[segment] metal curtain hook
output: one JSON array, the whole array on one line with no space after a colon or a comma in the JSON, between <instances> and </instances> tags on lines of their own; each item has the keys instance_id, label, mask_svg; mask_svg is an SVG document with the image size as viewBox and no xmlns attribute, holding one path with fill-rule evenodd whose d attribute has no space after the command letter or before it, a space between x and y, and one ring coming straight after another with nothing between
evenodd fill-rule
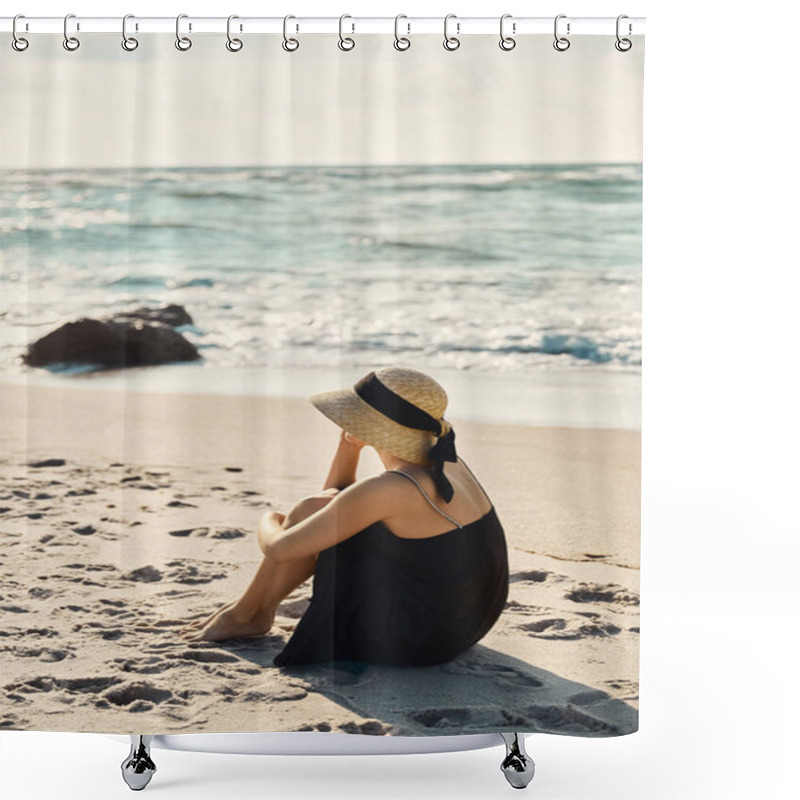
<instances>
[{"instance_id":1,"label":"metal curtain hook","mask_svg":"<svg viewBox=\"0 0 800 800\"><path fill-rule=\"evenodd\" d=\"M456 14L448 14L444 20L444 36L443 47L449 51L454 51L458 49L460 45L460 40L455 36L448 36L448 24L450 19L457 19ZM460 33L460 23L456 22L456 33Z\"/></svg>"},{"instance_id":2,"label":"metal curtain hook","mask_svg":"<svg viewBox=\"0 0 800 800\"><path fill-rule=\"evenodd\" d=\"M66 50L71 51L77 50L80 45L80 41L75 37L68 34L68 20L71 18L75 18L75 14L70 13L65 16L64 21L64 35L63 46Z\"/></svg>"},{"instance_id":3,"label":"metal curtain hook","mask_svg":"<svg viewBox=\"0 0 800 800\"><path fill-rule=\"evenodd\" d=\"M616 24L616 39L615 46L618 51L622 52L626 52L631 49L632 43L630 39L620 37L620 22L624 19L629 19L628 15L621 15L617 17ZM628 24L628 35L631 35L632 31L632 26L630 22Z\"/></svg>"},{"instance_id":4,"label":"metal curtain hook","mask_svg":"<svg viewBox=\"0 0 800 800\"><path fill-rule=\"evenodd\" d=\"M299 48L299 41L295 38L291 38L287 36L288 22L291 19L297 19L292 15L288 15L284 17L283 26L283 37L282 48L288 52L293 52ZM297 25L295 30L299 30L299 25Z\"/></svg>"},{"instance_id":5,"label":"metal curtain hook","mask_svg":"<svg viewBox=\"0 0 800 800\"><path fill-rule=\"evenodd\" d=\"M394 33L395 37L394 46L398 51L404 51L409 49L411 45L411 42L409 38L399 36L399 19L407 19L406 15L402 14L395 17ZM410 34L410 23L407 22L407 33Z\"/></svg>"},{"instance_id":6,"label":"metal curtain hook","mask_svg":"<svg viewBox=\"0 0 800 800\"><path fill-rule=\"evenodd\" d=\"M231 52L237 52L241 50L243 46L242 40L231 35L231 23L233 19L239 19L239 15L229 15L227 22L227 27L226 31L227 35L226 48Z\"/></svg>"},{"instance_id":7,"label":"metal curtain hook","mask_svg":"<svg viewBox=\"0 0 800 800\"><path fill-rule=\"evenodd\" d=\"M500 20L500 37L499 46L502 50L507 51L513 50L516 45L515 39L510 36L506 36L504 33L504 23L506 19L512 18L512 14L503 14ZM516 29L515 23L512 23L512 32L515 33Z\"/></svg>"},{"instance_id":8,"label":"metal curtain hook","mask_svg":"<svg viewBox=\"0 0 800 800\"><path fill-rule=\"evenodd\" d=\"M192 45L192 41L189 37L180 35L180 20L189 16L186 14L179 14L176 19L176 40L175 44L177 49L183 51L190 49ZM191 31L191 24L190 29Z\"/></svg>"},{"instance_id":9,"label":"metal curtain hook","mask_svg":"<svg viewBox=\"0 0 800 800\"><path fill-rule=\"evenodd\" d=\"M349 14L343 14L339 20L339 40L338 45L341 50L346 51L352 50L355 46L355 42L353 38L349 37L343 37L343 21L346 19L353 19ZM353 34L355 31L355 24L351 22Z\"/></svg>"},{"instance_id":10,"label":"metal curtain hook","mask_svg":"<svg viewBox=\"0 0 800 800\"><path fill-rule=\"evenodd\" d=\"M28 40L18 35L17 30L17 20L26 17L20 13L14 16L12 24L12 45L13 49L19 52L26 50L29 45Z\"/></svg>"},{"instance_id":11,"label":"metal curtain hook","mask_svg":"<svg viewBox=\"0 0 800 800\"><path fill-rule=\"evenodd\" d=\"M566 15L560 14L555 17L554 26L554 48L561 52L566 51L570 46L570 41L565 37L559 36L558 27L558 23L560 19L566 19ZM567 36L570 32L570 24L568 21L566 28Z\"/></svg>"},{"instance_id":12,"label":"metal curtain hook","mask_svg":"<svg viewBox=\"0 0 800 800\"><path fill-rule=\"evenodd\" d=\"M135 16L131 14L127 14L123 17L122 26L122 41L121 46L127 51L132 51L138 48L139 43L136 38L128 36L126 27L127 25L127 20ZM136 28L138 31L138 23Z\"/></svg>"}]
</instances>

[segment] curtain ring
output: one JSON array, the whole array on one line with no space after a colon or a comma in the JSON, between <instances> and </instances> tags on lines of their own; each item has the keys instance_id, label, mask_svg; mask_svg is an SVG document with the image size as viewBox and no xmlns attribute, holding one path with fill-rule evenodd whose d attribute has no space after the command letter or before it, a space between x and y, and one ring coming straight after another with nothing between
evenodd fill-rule
<instances>
[{"instance_id":1,"label":"curtain ring","mask_svg":"<svg viewBox=\"0 0 800 800\"><path fill-rule=\"evenodd\" d=\"M458 49L460 45L460 40L455 36L448 36L448 20L457 18L455 14L448 14L444 20L444 38L443 45L446 50L450 51L454 51ZM457 22L456 27L456 33L460 32L460 23Z\"/></svg>"},{"instance_id":2,"label":"curtain ring","mask_svg":"<svg viewBox=\"0 0 800 800\"><path fill-rule=\"evenodd\" d=\"M512 18L512 14L503 14L500 20L500 37L499 46L502 50L507 51L513 50L516 45L515 39L510 36L504 35L504 23L506 19ZM516 33L515 23L512 23L512 32Z\"/></svg>"},{"instance_id":3,"label":"curtain ring","mask_svg":"<svg viewBox=\"0 0 800 800\"><path fill-rule=\"evenodd\" d=\"M620 15L616 21L616 37L615 48L621 52L626 52L632 48L632 43L630 39L620 37L620 23L622 19L629 19L628 15ZM631 23L628 23L628 35L632 34L632 27Z\"/></svg>"},{"instance_id":4,"label":"curtain ring","mask_svg":"<svg viewBox=\"0 0 800 800\"><path fill-rule=\"evenodd\" d=\"M399 20L402 18L407 19L406 15L402 14L395 17L395 22L394 31L395 35L394 46L398 51L405 51L409 49L411 45L411 42L409 38L399 36ZM407 22L408 34L410 34L410 23Z\"/></svg>"},{"instance_id":5,"label":"curtain ring","mask_svg":"<svg viewBox=\"0 0 800 800\"><path fill-rule=\"evenodd\" d=\"M553 44L554 48L560 52L566 51L570 46L570 42L567 38L562 36L560 38L558 31L558 23L561 18L565 19L567 15L560 14L555 17L554 26L554 42ZM567 21L567 36L570 32L570 23Z\"/></svg>"},{"instance_id":6,"label":"curtain ring","mask_svg":"<svg viewBox=\"0 0 800 800\"><path fill-rule=\"evenodd\" d=\"M175 45L178 50L183 51L190 49L192 45L192 41L189 37L180 35L180 20L189 16L186 14L179 14L176 19L176 40Z\"/></svg>"},{"instance_id":7,"label":"curtain ring","mask_svg":"<svg viewBox=\"0 0 800 800\"><path fill-rule=\"evenodd\" d=\"M283 37L282 48L288 52L293 52L299 48L299 40L296 38L291 38L287 37L288 21L291 19L297 19L292 15L288 15L284 17L283 28Z\"/></svg>"},{"instance_id":8,"label":"curtain ring","mask_svg":"<svg viewBox=\"0 0 800 800\"><path fill-rule=\"evenodd\" d=\"M137 49L139 44L138 40L136 38L128 36L126 28L128 19L135 17L131 14L127 14L123 17L122 26L122 41L121 46L127 51L132 51Z\"/></svg>"},{"instance_id":9,"label":"curtain ring","mask_svg":"<svg viewBox=\"0 0 800 800\"><path fill-rule=\"evenodd\" d=\"M64 35L63 46L66 50L71 51L77 50L80 45L79 39L73 36L69 36L68 31L68 20L71 18L75 18L75 14L70 13L65 16L64 21Z\"/></svg>"},{"instance_id":10,"label":"curtain ring","mask_svg":"<svg viewBox=\"0 0 800 800\"><path fill-rule=\"evenodd\" d=\"M14 50L21 52L27 49L29 45L28 39L21 37L17 34L17 20L21 18L27 18L21 14L14 15L12 26L12 46Z\"/></svg>"},{"instance_id":11,"label":"curtain ring","mask_svg":"<svg viewBox=\"0 0 800 800\"><path fill-rule=\"evenodd\" d=\"M343 21L346 19L353 19L349 14L343 14L339 20L339 40L338 45L341 50L346 51L351 51L355 46L355 42L353 38L349 37L343 37ZM353 34L355 31L355 24L351 22Z\"/></svg>"},{"instance_id":12,"label":"curtain ring","mask_svg":"<svg viewBox=\"0 0 800 800\"><path fill-rule=\"evenodd\" d=\"M227 35L226 48L231 52L239 52L243 47L243 43L241 39L231 36L231 23L233 19L239 19L239 15L229 15L227 22L227 27L226 31Z\"/></svg>"}]
</instances>

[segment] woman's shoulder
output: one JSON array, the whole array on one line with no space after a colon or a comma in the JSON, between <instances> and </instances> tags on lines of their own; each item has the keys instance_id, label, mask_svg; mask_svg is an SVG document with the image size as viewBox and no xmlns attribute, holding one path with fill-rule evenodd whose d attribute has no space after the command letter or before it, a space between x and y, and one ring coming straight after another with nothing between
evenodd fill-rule
<instances>
[{"instance_id":1,"label":"woman's shoulder","mask_svg":"<svg viewBox=\"0 0 800 800\"><path fill-rule=\"evenodd\" d=\"M374 504L383 510L391 512L394 508L401 509L407 501L410 493L417 491L410 481L402 475L394 472L385 471L381 473L364 477L345 488L341 493L350 495L352 500L367 504Z\"/></svg>"}]
</instances>

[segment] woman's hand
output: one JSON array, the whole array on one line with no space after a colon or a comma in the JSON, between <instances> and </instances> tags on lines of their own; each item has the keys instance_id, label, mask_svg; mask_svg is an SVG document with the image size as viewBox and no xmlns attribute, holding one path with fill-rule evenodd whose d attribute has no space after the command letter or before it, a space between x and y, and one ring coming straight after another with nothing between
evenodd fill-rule
<instances>
[{"instance_id":1,"label":"woman's hand","mask_svg":"<svg viewBox=\"0 0 800 800\"><path fill-rule=\"evenodd\" d=\"M322 490L333 488L341 490L352 484L356 481L356 473L361 450L368 444L342 429L340 435L338 446Z\"/></svg>"}]
</instances>

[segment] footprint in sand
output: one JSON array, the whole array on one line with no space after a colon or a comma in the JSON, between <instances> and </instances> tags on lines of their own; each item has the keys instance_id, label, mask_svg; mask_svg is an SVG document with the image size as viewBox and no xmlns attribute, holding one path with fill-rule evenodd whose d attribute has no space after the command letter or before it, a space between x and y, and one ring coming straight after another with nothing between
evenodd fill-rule
<instances>
[{"instance_id":1,"label":"footprint in sand","mask_svg":"<svg viewBox=\"0 0 800 800\"><path fill-rule=\"evenodd\" d=\"M214 539L235 539L247 536L248 534L245 530L238 528L216 528L212 534L211 529L207 527L198 527L196 528L183 529L168 531L169 535L177 537L208 537Z\"/></svg>"},{"instance_id":2,"label":"footprint in sand","mask_svg":"<svg viewBox=\"0 0 800 800\"><path fill-rule=\"evenodd\" d=\"M571 601L581 603L592 603L596 602L630 606L634 605L639 606L639 596L629 591L623 587L615 584L598 584L580 583L578 587L567 592L564 596Z\"/></svg>"},{"instance_id":3,"label":"footprint in sand","mask_svg":"<svg viewBox=\"0 0 800 800\"><path fill-rule=\"evenodd\" d=\"M623 733L618 726L607 723L600 719L571 705L567 705L529 706L521 710L522 714L534 723L539 730L563 733L575 733L581 735L614 736Z\"/></svg>"},{"instance_id":4,"label":"footprint in sand","mask_svg":"<svg viewBox=\"0 0 800 800\"><path fill-rule=\"evenodd\" d=\"M31 587L28 591L29 597L36 599L45 599L49 598L55 594L54 590L43 587Z\"/></svg>"},{"instance_id":5,"label":"footprint in sand","mask_svg":"<svg viewBox=\"0 0 800 800\"><path fill-rule=\"evenodd\" d=\"M173 700L173 692L158 687L147 681L124 682L124 679L116 677L96 677L88 678L58 679L51 676L39 676L27 681L10 684L3 687L7 697L24 702L31 702L31 696L41 692L58 692L64 703L92 704L97 708L108 708L125 706L127 711L141 711L150 710L156 705ZM180 700L174 699L175 703L184 704Z\"/></svg>"},{"instance_id":6,"label":"footprint in sand","mask_svg":"<svg viewBox=\"0 0 800 800\"><path fill-rule=\"evenodd\" d=\"M360 723L353 721L346 722L338 725L338 728L344 732L349 733L375 735L386 735L394 730L394 726L386 725L375 719L371 719ZM325 727L317 727L316 730L325 730ZM326 730L330 730L329 724ZM326 723L321 723L321 725L326 725Z\"/></svg>"},{"instance_id":7,"label":"footprint in sand","mask_svg":"<svg viewBox=\"0 0 800 800\"><path fill-rule=\"evenodd\" d=\"M28 719L23 718L13 713L7 712L0 715L0 729L7 730L25 730L30 723Z\"/></svg>"},{"instance_id":8,"label":"footprint in sand","mask_svg":"<svg viewBox=\"0 0 800 800\"><path fill-rule=\"evenodd\" d=\"M218 650L200 650L185 650L175 655L177 658L198 663L235 663L240 662L240 659L226 652Z\"/></svg>"},{"instance_id":9,"label":"footprint in sand","mask_svg":"<svg viewBox=\"0 0 800 800\"><path fill-rule=\"evenodd\" d=\"M595 735L606 736L619 735L619 729L569 704L563 705L532 705L521 708L517 706L510 708L468 708L458 707L425 709L412 712L406 716L409 720L426 728L446 729L450 728L464 730L494 726L500 729L512 726L532 732L575 733L581 735Z\"/></svg>"},{"instance_id":10,"label":"footprint in sand","mask_svg":"<svg viewBox=\"0 0 800 800\"><path fill-rule=\"evenodd\" d=\"M165 575L166 579L175 583L192 585L208 583L228 577L227 572L221 571L218 562L210 561L201 561L193 563L188 559L168 561L166 566L173 568Z\"/></svg>"},{"instance_id":11,"label":"footprint in sand","mask_svg":"<svg viewBox=\"0 0 800 800\"><path fill-rule=\"evenodd\" d=\"M156 594L155 596L159 596L178 598L183 598L196 597L202 594L202 590L198 589L194 590L190 589L170 589ZM201 616L197 614L196 617Z\"/></svg>"},{"instance_id":12,"label":"footprint in sand","mask_svg":"<svg viewBox=\"0 0 800 800\"><path fill-rule=\"evenodd\" d=\"M73 532L83 536L95 534L96 530L92 525L86 525L78 528L72 528Z\"/></svg>"},{"instance_id":13,"label":"footprint in sand","mask_svg":"<svg viewBox=\"0 0 800 800\"><path fill-rule=\"evenodd\" d=\"M8 652L12 657L27 658L34 658L42 662L59 662L69 658L74 658L75 655L71 648L67 649L60 649L45 647L26 647L19 646L15 647L6 647L0 648L0 651Z\"/></svg>"},{"instance_id":14,"label":"footprint in sand","mask_svg":"<svg viewBox=\"0 0 800 800\"><path fill-rule=\"evenodd\" d=\"M88 572L108 572L117 571L117 567L113 565L103 564L94 564L72 563L64 565L64 568L78 570L84 570Z\"/></svg>"},{"instance_id":15,"label":"footprint in sand","mask_svg":"<svg viewBox=\"0 0 800 800\"><path fill-rule=\"evenodd\" d=\"M91 621L74 624L71 630L76 633L80 631L95 632L102 639L108 641L116 641L125 636L133 633L132 629L125 629L118 627L111 627L100 622Z\"/></svg>"},{"instance_id":16,"label":"footprint in sand","mask_svg":"<svg viewBox=\"0 0 800 800\"><path fill-rule=\"evenodd\" d=\"M626 693L630 695L627 699L638 699L639 685L637 681L620 678L618 679L611 679L604 681L605 684L618 691Z\"/></svg>"},{"instance_id":17,"label":"footprint in sand","mask_svg":"<svg viewBox=\"0 0 800 800\"><path fill-rule=\"evenodd\" d=\"M121 576L122 580L137 582L156 582L161 581L163 577L163 573L153 565L147 565L133 570Z\"/></svg>"},{"instance_id":18,"label":"footprint in sand","mask_svg":"<svg viewBox=\"0 0 800 800\"><path fill-rule=\"evenodd\" d=\"M308 692L304 687L295 685L287 685L285 686L279 686L266 690L249 690L242 693L238 693L234 692L228 695L229 700L237 703L246 702L256 703L260 705L265 703L280 702L291 702L301 700L308 696Z\"/></svg>"},{"instance_id":19,"label":"footprint in sand","mask_svg":"<svg viewBox=\"0 0 800 800\"><path fill-rule=\"evenodd\" d=\"M15 695L16 699L31 699L25 696L45 692L61 691L70 694L96 694L120 683L123 679L114 677L68 678L56 678L52 676L43 675L14 683L6 684L3 688L6 693Z\"/></svg>"},{"instance_id":20,"label":"footprint in sand","mask_svg":"<svg viewBox=\"0 0 800 800\"><path fill-rule=\"evenodd\" d=\"M127 711L140 711L151 710L154 706L169 700L174 696L170 690L160 688L147 681L134 681L123 685L115 686L104 693L96 705L100 706L100 702L104 701L115 706L128 706Z\"/></svg>"},{"instance_id":21,"label":"footprint in sand","mask_svg":"<svg viewBox=\"0 0 800 800\"><path fill-rule=\"evenodd\" d=\"M514 668L497 664L482 663L475 661L461 660L457 658L441 667L442 671L451 674L473 676L490 680L497 685L501 686L531 688L538 688L544 685L542 681L532 675L526 674Z\"/></svg>"},{"instance_id":22,"label":"footprint in sand","mask_svg":"<svg viewBox=\"0 0 800 800\"><path fill-rule=\"evenodd\" d=\"M178 661L167 659L159 655L152 655L138 658L113 658L109 663L117 665L119 671L140 674L160 674L183 665Z\"/></svg>"},{"instance_id":23,"label":"footprint in sand","mask_svg":"<svg viewBox=\"0 0 800 800\"><path fill-rule=\"evenodd\" d=\"M569 620L557 617L538 620L518 625L517 628L526 631L531 637L554 640L573 640L591 637L602 637L620 634L622 629L610 623L602 623L598 622L590 623L575 619Z\"/></svg>"},{"instance_id":24,"label":"footprint in sand","mask_svg":"<svg viewBox=\"0 0 800 800\"><path fill-rule=\"evenodd\" d=\"M611 699L609 694L600 690L587 690L589 691L580 692L567 698L567 702L577 706L586 706Z\"/></svg>"},{"instance_id":25,"label":"footprint in sand","mask_svg":"<svg viewBox=\"0 0 800 800\"><path fill-rule=\"evenodd\" d=\"M0 629L0 637L9 637L22 638L32 636L38 636L43 638L60 637L60 632L54 629L44 628L28 628L23 630L19 628L8 627L4 629Z\"/></svg>"},{"instance_id":26,"label":"footprint in sand","mask_svg":"<svg viewBox=\"0 0 800 800\"><path fill-rule=\"evenodd\" d=\"M470 709L464 708L432 708L410 712L406 718L427 728L465 728L473 721L473 715Z\"/></svg>"},{"instance_id":27,"label":"footprint in sand","mask_svg":"<svg viewBox=\"0 0 800 800\"><path fill-rule=\"evenodd\" d=\"M509 576L509 583L520 582L535 582L539 583L545 581L552 574L546 571L536 570L530 570L513 573Z\"/></svg>"}]
</instances>

